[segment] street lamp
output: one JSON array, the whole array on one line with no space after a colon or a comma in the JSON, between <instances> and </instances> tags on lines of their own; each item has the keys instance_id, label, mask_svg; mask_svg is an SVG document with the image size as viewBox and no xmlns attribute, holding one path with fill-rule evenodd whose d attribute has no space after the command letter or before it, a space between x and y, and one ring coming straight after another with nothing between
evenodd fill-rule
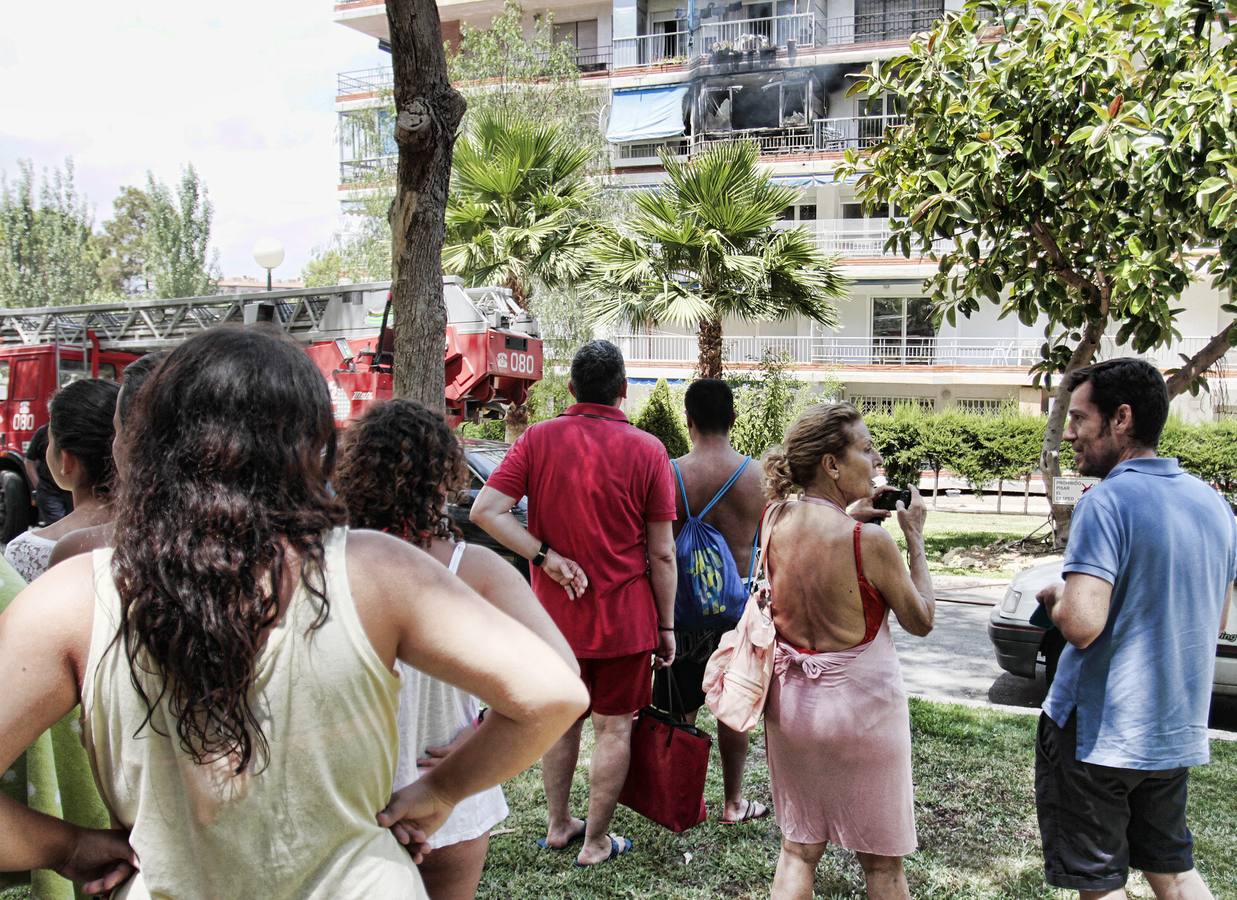
<instances>
[{"instance_id":1,"label":"street lamp","mask_svg":"<svg viewBox=\"0 0 1237 900\"><path fill-rule=\"evenodd\" d=\"M267 291L272 290L272 270L283 262L285 254L282 244L277 240L270 238L264 238L257 241L252 250L253 256L258 265L267 270Z\"/></svg>"}]
</instances>

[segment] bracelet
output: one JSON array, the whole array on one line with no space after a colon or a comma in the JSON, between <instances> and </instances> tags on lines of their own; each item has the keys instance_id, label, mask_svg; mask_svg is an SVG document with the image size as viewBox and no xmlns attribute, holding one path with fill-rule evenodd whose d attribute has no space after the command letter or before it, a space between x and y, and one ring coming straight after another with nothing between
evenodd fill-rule
<instances>
[{"instance_id":1,"label":"bracelet","mask_svg":"<svg viewBox=\"0 0 1237 900\"><path fill-rule=\"evenodd\" d=\"M676 629L672 626L663 626L659 625L658 628L659 631L673 632Z\"/></svg>"},{"instance_id":2,"label":"bracelet","mask_svg":"<svg viewBox=\"0 0 1237 900\"><path fill-rule=\"evenodd\" d=\"M545 561L547 553L550 548L548 542L542 541L541 545L537 553L531 558L530 563L533 567L541 567Z\"/></svg>"}]
</instances>

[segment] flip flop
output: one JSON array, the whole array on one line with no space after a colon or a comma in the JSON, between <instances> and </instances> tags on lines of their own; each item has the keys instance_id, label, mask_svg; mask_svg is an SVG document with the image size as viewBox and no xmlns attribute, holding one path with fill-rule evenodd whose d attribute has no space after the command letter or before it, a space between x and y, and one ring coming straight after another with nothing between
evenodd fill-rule
<instances>
[{"instance_id":1,"label":"flip flop","mask_svg":"<svg viewBox=\"0 0 1237 900\"><path fill-rule=\"evenodd\" d=\"M744 798L745 806L741 815L735 819L728 819L724 818L720 819L720 824L729 826L741 824L762 818L768 815L770 811L768 807L758 801L755 801Z\"/></svg>"},{"instance_id":2,"label":"flip flop","mask_svg":"<svg viewBox=\"0 0 1237 900\"><path fill-rule=\"evenodd\" d=\"M575 844L583 842L586 834L587 826L587 819L582 820L583 825L578 833L572 835L562 847L551 847L547 842L546 838L540 838L535 841L536 845L542 850L552 851L557 852L568 848Z\"/></svg>"},{"instance_id":3,"label":"flip flop","mask_svg":"<svg viewBox=\"0 0 1237 900\"><path fill-rule=\"evenodd\" d=\"M633 842L627 838L623 838L621 843L612 835L610 835L611 851L607 858L596 863L586 864L580 863L577 858L574 864L576 867L585 868L589 868L612 860L633 850Z\"/></svg>"}]
</instances>

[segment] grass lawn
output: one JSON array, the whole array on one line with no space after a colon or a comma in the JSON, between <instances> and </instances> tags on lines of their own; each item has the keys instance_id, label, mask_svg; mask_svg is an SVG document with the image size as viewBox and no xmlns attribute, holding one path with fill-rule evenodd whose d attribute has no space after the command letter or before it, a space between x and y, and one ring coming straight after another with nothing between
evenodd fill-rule
<instances>
[{"instance_id":1,"label":"grass lawn","mask_svg":"<svg viewBox=\"0 0 1237 900\"><path fill-rule=\"evenodd\" d=\"M1033 746L1036 718L911 699L919 851L906 861L912 896L922 898L1046 898L1074 896L1045 887L1033 799ZM767 898L781 841L772 817L740 827L721 827L712 820L676 836L620 806L611 828L635 841L634 853L588 871L573 867L575 852L555 853L538 850L533 841L544 834L544 797L537 767L505 786L512 814L493 837L479 897L542 900L605 898ZM1234 826L1234 799L1237 795L1237 743L1212 742L1213 764L1192 770L1189 815L1199 867L1217 898L1237 898L1237 830ZM863 897L860 869L847 852L834 848L827 852L819 868L815 894L823 898ZM771 799L760 729L753 734L747 778L748 794L767 803ZM573 788L573 812L583 813L591 729L587 729ZM706 795L712 816L721 796L720 768L715 750ZM1136 897L1152 896L1143 881L1134 874L1129 891ZM21 888L0 892L0 900L24 899L29 893ZM703 710L701 725L714 732L712 718Z\"/></svg>"},{"instance_id":2,"label":"grass lawn","mask_svg":"<svg viewBox=\"0 0 1237 900\"><path fill-rule=\"evenodd\" d=\"M917 898L1045 898L1069 895L1045 887L1033 798L1033 750L1035 718L915 700L911 700L918 828L921 849L906 862L912 895ZM534 839L544 834L544 795L536 768L509 783L506 789L512 815L493 839L479 896L490 898L767 898L781 840L772 818L740 827L722 827L711 821L676 836L620 806L612 828L635 841L635 853L586 872L573 867L574 853L548 853L535 848ZM1237 793L1237 744L1213 742L1213 764L1193 770L1189 813L1200 868L1217 898L1237 896L1237 844L1233 800ZM819 867L816 889L818 897L837 898L863 896L860 869L847 852L831 848ZM747 778L749 794L768 803L770 798L761 733L754 733ZM586 747L573 786L573 812L584 812ZM711 811L721 798L720 767L715 751L706 795ZM1134 896L1152 896L1136 875L1129 888Z\"/></svg>"},{"instance_id":3,"label":"grass lawn","mask_svg":"<svg viewBox=\"0 0 1237 900\"><path fill-rule=\"evenodd\" d=\"M925 548L930 570L934 573L957 575L975 575L994 578L1010 578L1025 566L1015 564L989 569L979 569L943 565L940 560L948 551L957 548L987 547L997 543L1022 539L1039 528L1037 539L1051 533L1042 527L1045 521L1043 516L1001 515L986 513L933 511L929 506L925 529ZM894 515L884 524L904 551L905 541ZM1028 553L1039 544L1032 541Z\"/></svg>"}]
</instances>

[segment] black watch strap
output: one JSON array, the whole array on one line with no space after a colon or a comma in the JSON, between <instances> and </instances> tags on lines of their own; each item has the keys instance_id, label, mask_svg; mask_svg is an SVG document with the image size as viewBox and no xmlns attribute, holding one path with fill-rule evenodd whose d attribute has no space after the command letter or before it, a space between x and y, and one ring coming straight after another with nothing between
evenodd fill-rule
<instances>
[{"instance_id":1,"label":"black watch strap","mask_svg":"<svg viewBox=\"0 0 1237 900\"><path fill-rule=\"evenodd\" d=\"M543 541L536 555L530 560L530 564L535 567L540 567L544 564L549 547L548 542Z\"/></svg>"}]
</instances>

